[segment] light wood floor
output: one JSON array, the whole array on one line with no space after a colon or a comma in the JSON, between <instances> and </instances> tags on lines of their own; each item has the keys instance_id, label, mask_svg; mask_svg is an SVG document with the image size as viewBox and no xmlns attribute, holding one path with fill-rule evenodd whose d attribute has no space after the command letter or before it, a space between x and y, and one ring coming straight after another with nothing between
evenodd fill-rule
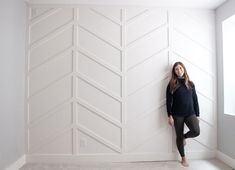
<instances>
[{"instance_id":1,"label":"light wood floor","mask_svg":"<svg viewBox=\"0 0 235 170\"><path fill-rule=\"evenodd\" d=\"M216 159L211 159L207 160L190 160L189 162L190 166L186 168L182 166L181 165L178 161L155 162L145 162L123 163L103 163L75 165L55 164L40 164L36 163L32 164L27 164L23 166L20 170L233 170L233 169L222 162Z\"/></svg>"}]
</instances>

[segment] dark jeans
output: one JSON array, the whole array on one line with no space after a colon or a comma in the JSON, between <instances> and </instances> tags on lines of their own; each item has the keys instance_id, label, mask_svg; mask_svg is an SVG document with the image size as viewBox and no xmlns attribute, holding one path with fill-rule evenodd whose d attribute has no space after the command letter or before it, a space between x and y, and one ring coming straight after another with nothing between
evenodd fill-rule
<instances>
[{"instance_id":1,"label":"dark jeans","mask_svg":"<svg viewBox=\"0 0 235 170\"><path fill-rule=\"evenodd\" d=\"M176 133L176 144L179 152L182 158L183 157L185 156L184 149L183 139L196 137L197 136L200 134L199 120L198 119L195 115L185 117L173 116L175 129ZM185 135L184 132L184 123L186 124L189 129L189 130Z\"/></svg>"}]
</instances>

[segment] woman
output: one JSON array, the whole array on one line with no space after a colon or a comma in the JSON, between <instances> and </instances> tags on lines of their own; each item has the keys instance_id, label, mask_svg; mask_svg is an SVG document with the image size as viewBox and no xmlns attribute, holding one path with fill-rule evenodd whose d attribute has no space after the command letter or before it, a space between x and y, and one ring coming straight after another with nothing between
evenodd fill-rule
<instances>
[{"instance_id":1,"label":"woman","mask_svg":"<svg viewBox=\"0 0 235 170\"><path fill-rule=\"evenodd\" d=\"M194 84L190 80L185 67L182 62L176 62L173 66L171 79L167 87L166 94L166 98L168 118L168 122L171 126L175 127L176 137L176 143L177 147L182 159L181 164L186 167L189 166L187 160L185 156L184 147L187 138L192 138L197 136L200 134L199 121L198 116L199 118L199 108L197 96ZM184 122L190 130L184 134Z\"/></svg>"}]
</instances>

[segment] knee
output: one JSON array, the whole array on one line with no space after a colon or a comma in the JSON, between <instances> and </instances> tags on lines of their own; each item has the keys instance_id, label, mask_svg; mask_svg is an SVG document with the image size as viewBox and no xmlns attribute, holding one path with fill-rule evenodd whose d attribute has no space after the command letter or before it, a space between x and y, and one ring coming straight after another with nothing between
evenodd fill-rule
<instances>
[{"instance_id":1,"label":"knee","mask_svg":"<svg viewBox=\"0 0 235 170\"><path fill-rule=\"evenodd\" d=\"M196 137L200 135L200 129L198 129L194 131L194 136Z\"/></svg>"}]
</instances>

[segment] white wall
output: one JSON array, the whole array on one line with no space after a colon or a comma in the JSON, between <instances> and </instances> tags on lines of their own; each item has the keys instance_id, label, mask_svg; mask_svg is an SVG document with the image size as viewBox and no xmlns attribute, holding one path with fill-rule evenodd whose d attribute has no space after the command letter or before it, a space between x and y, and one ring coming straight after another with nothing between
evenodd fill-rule
<instances>
[{"instance_id":1,"label":"white wall","mask_svg":"<svg viewBox=\"0 0 235 170\"><path fill-rule=\"evenodd\" d=\"M223 35L223 67L224 91L224 114L234 115L235 117L235 107L234 103L235 99L235 94L231 93L232 90L233 92L235 85L235 79L231 79L232 76L233 78L233 72L234 74L235 70L234 64L235 60L233 56L235 56L235 51L234 47L235 39L235 25L234 18L235 20L235 15L225 20L222 25Z\"/></svg>"},{"instance_id":2,"label":"white wall","mask_svg":"<svg viewBox=\"0 0 235 170\"><path fill-rule=\"evenodd\" d=\"M217 42L217 64L218 62L217 68L218 68L217 72L218 82L217 80L218 88L218 107L217 105L218 111L218 150L234 159L235 159L235 150L234 146L235 140L235 116L229 115L225 115L224 112L224 105L223 80L223 52L222 45L223 47L222 40L222 21L235 14L235 1L233 0L228 0L228 1L218 8L216 10L216 26L217 32L216 30Z\"/></svg>"},{"instance_id":3,"label":"white wall","mask_svg":"<svg viewBox=\"0 0 235 170\"><path fill-rule=\"evenodd\" d=\"M174 159L177 154L175 143L174 134L166 122L165 97L165 91L169 78L169 74L172 64L176 61L180 60L184 62L192 79L195 83L197 88L201 111L201 136L190 141L186 148L189 157L193 158L212 157L216 148L216 95L214 11L210 10L174 9L155 8L149 9L133 7L121 9L117 7L105 6L99 6L71 8L52 8L52 6L42 8L35 6L30 9L29 23L28 62L28 116L27 121L29 143L27 151L28 161L41 161L58 160L63 157L64 162L72 156L76 160L128 161L133 160L165 160Z\"/></svg>"},{"instance_id":4,"label":"white wall","mask_svg":"<svg viewBox=\"0 0 235 170\"><path fill-rule=\"evenodd\" d=\"M24 70L25 64L25 42L26 16L25 5L23 1L19 0L1 0L0 5L0 50L0 117L0 169L3 169L11 164L17 160L25 153L24 146L25 146L24 139L25 135L24 130L24 88L25 74Z\"/></svg>"}]
</instances>

